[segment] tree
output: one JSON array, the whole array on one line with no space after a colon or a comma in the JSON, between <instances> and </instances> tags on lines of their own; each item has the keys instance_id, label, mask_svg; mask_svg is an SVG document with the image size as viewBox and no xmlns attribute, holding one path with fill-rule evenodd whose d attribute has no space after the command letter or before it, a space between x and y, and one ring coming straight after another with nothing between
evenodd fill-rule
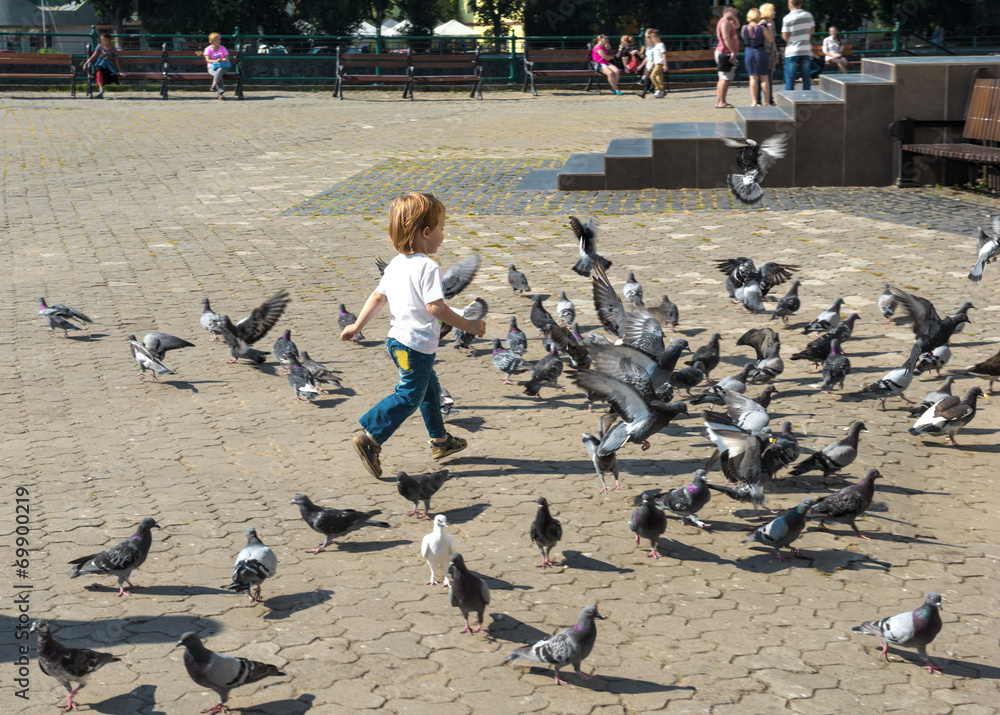
<instances>
[{"instance_id":1,"label":"tree","mask_svg":"<svg viewBox=\"0 0 1000 715\"><path fill-rule=\"evenodd\" d=\"M440 22L442 18L441 7L438 0L397 0L397 6L405 19L410 24L406 34L414 36L433 36L433 30Z\"/></svg>"},{"instance_id":2,"label":"tree","mask_svg":"<svg viewBox=\"0 0 1000 715\"><path fill-rule=\"evenodd\" d=\"M316 27L319 33L331 36L347 36L355 33L363 20L366 12L365 3L360 0L299 0L295 5L296 17L306 21Z\"/></svg>"},{"instance_id":3,"label":"tree","mask_svg":"<svg viewBox=\"0 0 1000 715\"><path fill-rule=\"evenodd\" d=\"M598 10L599 0L525 0L523 7L523 19L525 36L569 36L592 35L598 23Z\"/></svg>"},{"instance_id":4,"label":"tree","mask_svg":"<svg viewBox=\"0 0 1000 715\"><path fill-rule=\"evenodd\" d=\"M132 15L133 6L134 6L133 0L91 0L91 5L95 8L97 15L103 19L110 20L113 26L113 31L115 35L120 35L123 31L124 20Z\"/></svg>"},{"instance_id":5,"label":"tree","mask_svg":"<svg viewBox=\"0 0 1000 715\"><path fill-rule=\"evenodd\" d=\"M509 34L504 20L516 21L520 19L524 5L523 0L469 0L469 9L476 14L477 19L491 28L487 32L487 36L498 37L504 37Z\"/></svg>"}]
</instances>

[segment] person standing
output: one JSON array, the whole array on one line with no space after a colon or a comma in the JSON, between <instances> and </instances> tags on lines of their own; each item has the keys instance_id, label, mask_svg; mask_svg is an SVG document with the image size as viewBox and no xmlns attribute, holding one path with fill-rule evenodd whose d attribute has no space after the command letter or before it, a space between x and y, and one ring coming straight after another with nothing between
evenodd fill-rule
<instances>
[{"instance_id":1,"label":"person standing","mask_svg":"<svg viewBox=\"0 0 1000 715\"><path fill-rule=\"evenodd\" d=\"M726 6L721 17L716 26L717 43L714 54L717 65L718 75L716 108L733 108L733 105L725 101L729 85L733 81L738 61L737 57L738 47L737 33L739 28L739 22L737 18L737 8L731 4Z\"/></svg>"},{"instance_id":2,"label":"person standing","mask_svg":"<svg viewBox=\"0 0 1000 715\"><path fill-rule=\"evenodd\" d=\"M652 28L647 30L647 34L652 44L650 60L652 64L650 75L650 79L655 89L654 98L661 98L665 96L666 92L666 84L664 78L666 67L665 47L662 41L661 36L658 30Z\"/></svg>"},{"instance_id":3,"label":"person standing","mask_svg":"<svg viewBox=\"0 0 1000 715\"><path fill-rule=\"evenodd\" d=\"M118 52L112 43L112 36L107 32L103 32L100 38L100 43L82 67L85 71L92 63L94 66L98 93L92 97L99 100L104 98L104 85L108 83L117 83L126 76L120 68Z\"/></svg>"},{"instance_id":4,"label":"person standing","mask_svg":"<svg viewBox=\"0 0 1000 715\"><path fill-rule=\"evenodd\" d=\"M802 0L788 0L789 13L783 18L782 37L786 41L785 54L785 90L794 90L796 71L802 76L803 90L811 90L811 76L812 53L811 36L815 27L814 17L809 12L802 10Z\"/></svg>"},{"instance_id":5,"label":"person standing","mask_svg":"<svg viewBox=\"0 0 1000 715\"><path fill-rule=\"evenodd\" d=\"M742 28L741 33L745 48L744 61L749 80L749 86L752 102L751 106L761 106L757 96L769 97L770 92L769 79L767 74L768 62L765 45L768 40L773 41L773 37L765 26L760 24L761 14L757 8L751 8L747 14L747 24Z\"/></svg>"},{"instance_id":6,"label":"person standing","mask_svg":"<svg viewBox=\"0 0 1000 715\"><path fill-rule=\"evenodd\" d=\"M771 106L775 106L773 99L773 75L779 56L776 41L778 35L774 20L776 11L773 3L765 3L759 7L761 18L760 25L767 28L771 32L772 39L765 43L765 48L768 58L768 90L766 101L762 96L758 101L762 104L767 104Z\"/></svg>"},{"instance_id":7,"label":"person standing","mask_svg":"<svg viewBox=\"0 0 1000 715\"><path fill-rule=\"evenodd\" d=\"M204 49L203 56L207 64L207 69L213 80L211 91L216 91L219 100L225 100L223 79L226 70L230 68L229 54L227 49L221 45L221 34L212 32L209 36L210 45Z\"/></svg>"},{"instance_id":8,"label":"person standing","mask_svg":"<svg viewBox=\"0 0 1000 715\"><path fill-rule=\"evenodd\" d=\"M822 50L826 60L825 64L833 64L837 66L840 73L847 73L848 69L847 59L843 57L843 45L840 40L838 29L834 26L829 26L829 36L823 39Z\"/></svg>"}]
</instances>

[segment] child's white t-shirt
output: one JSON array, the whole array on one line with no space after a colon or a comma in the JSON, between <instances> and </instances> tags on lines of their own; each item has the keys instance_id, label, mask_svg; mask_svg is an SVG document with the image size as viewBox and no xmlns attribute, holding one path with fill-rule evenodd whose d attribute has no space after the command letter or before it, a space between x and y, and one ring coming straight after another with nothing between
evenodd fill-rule
<instances>
[{"instance_id":1,"label":"child's white t-shirt","mask_svg":"<svg viewBox=\"0 0 1000 715\"><path fill-rule=\"evenodd\" d=\"M393 316L388 336L416 351L425 354L435 354L438 348L440 324L426 309L427 304L444 298L442 282L443 278L440 266L425 254L416 253L408 255L398 254L388 265L376 290L387 298L390 310Z\"/></svg>"},{"instance_id":2,"label":"child's white t-shirt","mask_svg":"<svg viewBox=\"0 0 1000 715\"><path fill-rule=\"evenodd\" d=\"M652 56L651 65L653 66L664 63L665 53L665 45L661 42L652 47Z\"/></svg>"}]
</instances>

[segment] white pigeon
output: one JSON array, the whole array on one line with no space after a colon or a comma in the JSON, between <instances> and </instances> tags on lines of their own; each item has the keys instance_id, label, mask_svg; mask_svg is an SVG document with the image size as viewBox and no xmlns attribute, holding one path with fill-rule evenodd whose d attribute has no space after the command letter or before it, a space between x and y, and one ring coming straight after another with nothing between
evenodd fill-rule
<instances>
[{"instance_id":1,"label":"white pigeon","mask_svg":"<svg viewBox=\"0 0 1000 715\"><path fill-rule=\"evenodd\" d=\"M436 567L441 569L444 574L444 586L449 588L448 569L452 555L458 553L453 537L443 530L449 525L444 514L438 514L434 520L433 531L423 537L421 544L421 555L426 559L431 572L431 580L425 585L438 585L436 578Z\"/></svg>"},{"instance_id":2,"label":"white pigeon","mask_svg":"<svg viewBox=\"0 0 1000 715\"><path fill-rule=\"evenodd\" d=\"M977 261L968 276L969 281L980 282L987 263L995 262L1000 251L1000 214L991 218L991 231L987 232L981 227L979 228Z\"/></svg>"},{"instance_id":3,"label":"white pigeon","mask_svg":"<svg viewBox=\"0 0 1000 715\"><path fill-rule=\"evenodd\" d=\"M227 588L232 591L241 592L246 592L251 602L262 601L261 594L261 583L276 573L277 561L274 552L259 539L256 530L252 527L246 528L247 545L239 552L234 568L232 582Z\"/></svg>"},{"instance_id":4,"label":"white pigeon","mask_svg":"<svg viewBox=\"0 0 1000 715\"><path fill-rule=\"evenodd\" d=\"M565 291L560 291L560 299L557 305L557 312L561 320L564 324L568 325L574 322L576 317L575 307L572 301L568 299Z\"/></svg>"}]
</instances>

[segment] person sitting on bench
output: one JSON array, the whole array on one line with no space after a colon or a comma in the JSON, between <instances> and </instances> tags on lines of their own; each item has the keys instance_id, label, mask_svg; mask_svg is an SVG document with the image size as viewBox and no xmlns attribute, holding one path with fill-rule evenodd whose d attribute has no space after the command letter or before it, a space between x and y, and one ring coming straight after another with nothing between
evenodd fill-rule
<instances>
[{"instance_id":1,"label":"person sitting on bench","mask_svg":"<svg viewBox=\"0 0 1000 715\"><path fill-rule=\"evenodd\" d=\"M209 46L205 48L203 55L207 65L207 69L213 80L211 90L217 93L218 99L225 100L223 79L227 69L231 66L227 49L221 45L221 34L212 32L209 36Z\"/></svg>"},{"instance_id":2,"label":"person sitting on bench","mask_svg":"<svg viewBox=\"0 0 1000 715\"><path fill-rule=\"evenodd\" d=\"M107 32L103 32L100 38L101 43L83 65L84 71L92 64L94 65L98 92L93 98L102 100L104 96L104 85L108 83L117 83L126 76L120 67L117 49L112 45L112 36Z\"/></svg>"}]
</instances>

